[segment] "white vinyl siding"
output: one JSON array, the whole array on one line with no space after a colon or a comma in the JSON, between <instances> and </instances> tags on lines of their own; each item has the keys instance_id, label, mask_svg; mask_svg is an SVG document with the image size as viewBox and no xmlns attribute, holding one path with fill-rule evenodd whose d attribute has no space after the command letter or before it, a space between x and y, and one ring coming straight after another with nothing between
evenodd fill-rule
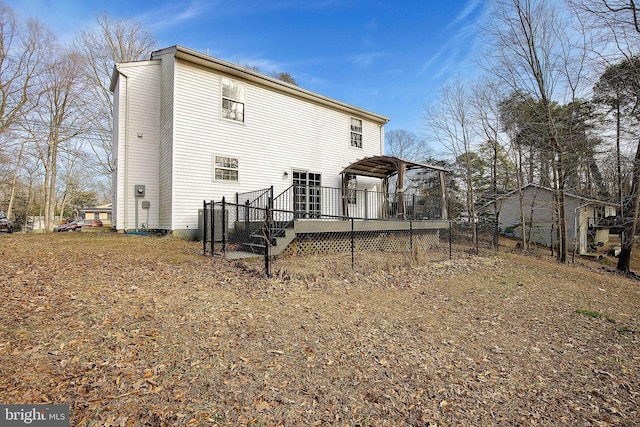
<instances>
[{"instance_id":1,"label":"white vinyl siding","mask_svg":"<svg viewBox=\"0 0 640 427\"><path fill-rule=\"evenodd\" d=\"M161 95L160 100L161 104L160 117L160 142L159 165L159 183L160 187L159 200L159 228L171 230L172 226L173 190L173 140L174 122L173 118L174 112L174 73L175 61L173 55L164 55L162 61L162 78L160 90Z\"/></svg>"},{"instance_id":2,"label":"white vinyl siding","mask_svg":"<svg viewBox=\"0 0 640 427\"><path fill-rule=\"evenodd\" d=\"M121 104L121 100L125 98L121 89L122 80L118 80L113 92L113 110L112 149L112 156L115 168L111 178L112 182L112 205L113 219L112 223L114 227L117 227L118 210L119 202L119 197L122 193L122 190L119 186L121 181L124 182L123 178L119 177L120 157L120 150L121 144L118 142L124 138L122 130L121 117L120 111L124 111L125 106Z\"/></svg>"},{"instance_id":3,"label":"white vinyl siding","mask_svg":"<svg viewBox=\"0 0 640 427\"><path fill-rule=\"evenodd\" d=\"M174 143L174 185L173 226L175 230L197 227L197 212L204 200L234 200L236 192L247 192L274 186L274 194L279 194L291 185L291 169L312 170L322 174L324 186L341 187L340 171L351 163L365 156L381 155L383 129L376 123L362 120L362 134L367 143L361 150L353 150L345 140L345 123L351 123L349 114L245 82L245 99L251 99L251 115L245 117L245 126L239 126L228 120L210 120L220 116L221 77L215 72L180 61L176 61ZM241 160L239 180L236 185L211 179L212 156L226 153ZM380 180L363 178L359 185L376 185ZM290 174L285 179L284 172Z\"/></svg>"},{"instance_id":4,"label":"white vinyl siding","mask_svg":"<svg viewBox=\"0 0 640 427\"><path fill-rule=\"evenodd\" d=\"M118 230L135 229L135 205L143 200L149 201L153 208L149 212L149 229L159 228L158 208L159 202L159 131L160 103L159 99L160 75L160 61L142 61L120 65L121 72L114 96L118 101L120 113L116 115L118 132L115 146L117 150L117 172L118 176L117 191L117 199L114 203ZM146 194L144 198L135 198L133 194L134 185L141 184L146 186ZM148 220L139 216L139 225Z\"/></svg>"},{"instance_id":5,"label":"white vinyl siding","mask_svg":"<svg viewBox=\"0 0 640 427\"><path fill-rule=\"evenodd\" d=\"M133 198L133 185L146 185L146 201L150 202L148 228L154 229L194 231L198 225L198 212L204 200L234 200L236 192L248 192L273 186L275 195L279 194L292 184L293 170L312 171L322 177L322 186L341 187L340 171L351 163L363 157L382 154L384 118L373 114L360 116L360 110L310 93L288 93L286 88L269 87L256 75L246 77L242 72L218 63L210 68L205 62L198 65L175 56L176 50L169 48L154 54L154 60L119 64L122 74L115 74L114 89L114 156L117 160L117 199L113 199L115 219L119 230L136 228L134 217L136 203L143 200ZM251 113L242 110L242 123L223 116L223 98L248 104ZM215 155L237 159L237 167L227 167L226 178L233 177L237 172L237 180L215 179ZM351 131L347 127L354 116L361 120L362 149L354 150L345 140ZM241 90L223 92L223 79L237 82ZM358 179L358 187L372 188L380 181L368 178ZM139 223L147 223L146 212L139 208Z\"/></svg>"}]
</instances>

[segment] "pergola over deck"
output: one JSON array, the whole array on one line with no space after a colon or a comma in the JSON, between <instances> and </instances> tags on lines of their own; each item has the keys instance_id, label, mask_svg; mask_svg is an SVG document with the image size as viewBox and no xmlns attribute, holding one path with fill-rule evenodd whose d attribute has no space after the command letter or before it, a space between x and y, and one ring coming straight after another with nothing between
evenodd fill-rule
<instances>
[{"instance_id":1,"label":"pergola over deck","mask_svg":"<svg viewBox=\"0 0 640 427\"><path fill-rule=\"evenodd\" d=\"M411 170L420 169L437 171L439 175L440 190L442 219L447 220L445 177L446 168L438 166L425 164L407 160L391 156L372 156L357 161L348 166L341 172L342 178L342 186L344 198L342 204L343 214L348 217L348 205L346 199L350 175L373 177L381 179L383 187L382 191L385 196L384 206L388 206L388 195L389 179L397 174L397 180L395 193L398 204L398 209L397 214L399 218L405 218L404 201L404 184L406 172Z\"/></svg>"}]
</instances>

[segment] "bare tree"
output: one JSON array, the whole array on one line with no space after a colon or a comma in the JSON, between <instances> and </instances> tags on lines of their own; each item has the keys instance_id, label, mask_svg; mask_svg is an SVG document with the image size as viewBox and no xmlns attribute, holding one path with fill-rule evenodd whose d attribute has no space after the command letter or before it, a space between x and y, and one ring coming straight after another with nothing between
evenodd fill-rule
<instances>
[{"instance_id":1,"label":"bare tree","mask_svg":"<svg viewBox=\"0 0 640 427\"><path fill-rule=\"evenodd\" d=\"M112 173L115 169L112 148L112 118L111 114L113 105L112 95L109 89L110 79L115 63L140 60L146 58L155 47L156 39L149 31L145 29L142 23L134 20L114 20L105 13L96 17L97 28L80 32L74 41L74 50L78 52L81 60L80 69L86 82L86 91L83 95L86 99L86 107L83 113L92 132L86 136L100 170L107 175Z\"/></svg>"},{"instance_id":2,"label":"bare tree","mask_svg":"<svg viewBox=\"0 0 640 427\"><path fill-rule=\"evenodd\" d=\"M42 169L38 157L29 155L22 166L22 171L25 176L26 184L25 182L26 190L24 212L24 217L23 230L27 230L28 228L29 217L33 214L31 210L34 205L39 205L36 202L38 192L37 189L39 188L37 184L41 178Z\"/></svg>"},{"instance_id":3,"label":"bare tree","mask_svg":"<svg viewBox=\"0 0 640 427\"><path fill-rule=\"evenodd\" d=\"M523 129L523 124L529 121L531 111L527 106L527 102L521 94L515 92L501 100L499 107L499 112L502 131L507 135L508 141L512 154L512 159L516 166L515 178L519 204L519 215L521 234L521 245L524 252L529 251L529 239L530 231L525 209L524 192L523 190L525 183L533 182L533 173L532 148L534 144L529 143L530 137L528 129ZM529 164L529 171L525 170Z\"/></svg>"},{"instance_id":4,"label":"bare tree","mask_svg":"<svg viewBox=\"0 0 640 427\"><path fill-rule=\"evenodd\" d=\"M584 40L572 38L573 33L568 17L552 4L541 0L497 0L493 9L491 18L485 29L488 49L486 53L488 70L515 93L524 93L541 106L540 126L545 129L544 140L552 157L552 180L554 191L558 246L558 261L566 262L568 245L565 212L565 190L567 151L554 112L554 103L573 99L581 84L584 62Z\"/></svg>"},{"instance_id":5,"label":"bare tree","mask_svg":"<svg viewBox=\"0 0 640 427\"><path fill-rule=\"evenodd\" d=\"M638 53L638 44L640 40L640 3L636 0L566 0L572 9L585 18L589 26L589 30L600 33L600 40L603 46L597 52L601 58L607 59L612 53L614 60L621 54L628 58ZM613 44L614 50L609 49Z\"/></svg>"},{"instance_id":6,"label":"bare tree","mask_svg":"<svg viewBox=\"0 0 640 427\"><path fill-rule=\"evenodd\" d=\"M15 129L24 116L37 106L40 93L37 81L44 68L45 60L49 52L51 35L41 24L33 20L23 23L18 20L13 10L0 1L0 145L4 154L14 153L12 158L7 160L13 169L8 184L9 199L7 213L8 217L13 217L13 208L21 165L23 160L24 144L21 138L15 135L5 138L10 130ZM8 147L11 143L15 147Z\"/></svg>"},{"instance_id":7,"label":"bare tree","mask_svg":"<svg viewBox=\"0 0 640 427\"><path fill-rule=\"evenodd\" d=\"M48 47L47 40L51 35L36 21L30 20L24 25L18 21L14 11L0 1L0 134L4 133L18 121L22 115L35 106L33 89L38 73L42 71L42 66Z\"/></svg>"},{"instance_id":8,"label":"bare tree","mask_svg":"<svg viewBox=\"0 0 640 427\"><path fill-rule=\"evenodd\" d=\"M618 54L617 58L624 57L623 61L617 65L613 65L608 61L609 67L603 74L623 68L634 68L633 64L637 60L640 37L640 5L634 0L570 0L571 4L584 13L591 20L593 27L602 31L606 39L612 39ZM634 241L640 225L639 221L640 211L640 141L639 139L633 164L631 199L631 220L626 228L622 241L621 250L617 266L617 270L627 273L630 271L630 261ZM638 89L632 87L637 85L634 77L623 81L632 86L631 97L638 97Z\"/></svg>"},{"instance_id":9,"label":"bare tree","mask_svg":"<svg viewBox=\"0 0 640 427\"><path fill-rule=\"evenodd\" d=\"M247 63L249 64L238 64L243 67L256 72L263 74L281 81L287 83L297 86L299 86L297 82L293 76L288 72L279 71L263 72L260 66L253 64Z\"/></svg>"},{"instance_id":10,"label":"bare tree","mask_svg":"<svg viewBox=\"0 0 640 427\"><path fill-rule=\"evenodd\" d=\"M47 231L52 231L54 227L58 167L60 150L63 143L82 134L86 128L82 112L86 106L82 95L85 90L84 83L80 77L78 56L74 53L60 48L52 55L53 59L39 80L43 92L40 104L30 115L23 124L25 132L29 134L35 146L44 170L44 213L45 227Z\"/></svg>"},{"instance_id":11,"label":"bare tree","mask_svg":"<svg viewBox=\"0 0 640 427\"><path fill-rule=\"evenodd\" d=\"M470 221L476 220L475 204L476 200L474 177L474 163L475 159L474 144L474 124L472 120L471 91L460 79L456 80L442 87L437 103L427 108L425 112L425 124L431 137L440 142L451 154L460 170L464 187L464 193L466 213ZM473 241L477 240L477 230L473 227Z\"/></svg>"},{"instance_id":12,"label":"bare tree","mask_svg":"<svg viewBox=\"0 0 640 427\"><path fill-rule=\"evenodd\" d=\"M489 190L494 195L501 191L513 189L512 185L514 181L513 175L514 169L514 164L509 158L507 136L504 131L501 114L501 104L505 97L503 90L498 82L488 79L483 79L474 86L471 99L472 113L479 126L479 138L483 140L480 152L485 152L489 154L487 160L490 170L490 179Z\"/></svg>"},{"instance_id":13,"label":"bare tree","mask_svg":"<svg viewBox=\"0 0 640 427\"><path fill-rule=\"evenodd\" d=\"M60 164L62 175L60 185L62 194L57 204L58 209L60 213L60 217L64 218L68 206L71 205L78 194L87 192L87 184L91 182L93 173L82 166L87 162L88 153L84 151L80 140L76 139L71 139L61 144L60 151Z\"/></svg>"},{"instance_id":14,"label":"bare tree","mask_svg":"<svg viewBox=\"0 0 640 427\"><path fill-rule=\"evenodd\" d=\"M15 166L12 177L10 187L10 194L8 206L6 215L8 217L12 217L14 201L18 184L18 180L22 166L23 159L25 150L25 146L27 141L23 138L21 138L20 145L15 161Z\"/></svg>"},{"instance_id":15,"label":"bare tree","mask_svg":"<svg viewBox=\"0 0 640 427\"><path fill-rule=\"evenodd\" d=\"M616 172L615 176L617 199L621 209L619 215L624 216L624 197L622 175L622 156L621 145L623 128L622 124L623 120L623 105L626 101L625 92L625 82L627 81L625 73L621 73L615 68L610 68L605 71L594 87L593 101L597 104L607 108L606 114L614 114L616 132L615 141L616 152L615 156L616 164Z\"/></svg>"},{"instance_id":16,"label":"bare tree","mask_svg":"<svg viewBox=\"0 0 640 427\"><path fill-rule=\"evenodd\" d=\"M432 152L424 140L413 133L403 129L386 131L385 140L388 150L388 154L392 156L417 161L422 161L431 156Z\"/></svg>"},{"instance_id":17,"label":"bare tree","mask_svg":"<svg viewBox=\"0 0 640 427\"><path fill-rule=\"evenodd\" d=\"M479 138L483 141L478 151L480 157L484 159L488 165L490 176L489 184L485 189L486 194L482 197L483 205L493 200L493 218L497 228L499 223L501 204L499 196L509 190L513 190L518 182L516 175L516 164L510 157L513 151L509 146L508 136L504 131L504 126L502 122L501 105L505 97L499 82L484 78L473 89L471 102L472 106L472 112L479 127ZM496 228L494 246L498 248L498 233ZM480 212L481 215L486 215L486 212ZM522 247L526 251L526 244Z\"/></svg>"},{"instance_id":18,"label":"bare tree","mask_svg":"<svg viewBox=\"0 0 640 427\"><path fill-rule=\"evenodd\" d=\"M289 73L287 72L275 72L271 74L271 76L279 80L293 85L298 86L298 84L294 77Z\"/></svg>"}]
</instances>

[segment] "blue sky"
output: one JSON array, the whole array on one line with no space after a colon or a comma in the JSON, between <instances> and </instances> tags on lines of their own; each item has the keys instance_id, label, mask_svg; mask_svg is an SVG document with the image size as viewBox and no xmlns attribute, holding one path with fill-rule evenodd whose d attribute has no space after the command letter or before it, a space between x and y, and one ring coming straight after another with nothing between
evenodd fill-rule
<instances>
[{"instance_id":1,"label":"blue sky","mask_svg":"<svg viewBox=\"0 0 640 427\"><path fill-rule=\"evenodd\" d=\"M486 12L487 2L483 0L416 0L412 1L336 0L234 0L95 0L4 0L23 18L37 18L50 28L63 41L69 41L78 30L93 27L95 15L105 11L113 18L132 18L140 21L157 36L159 48L180 45L235 63L256 65L264 72L281 71L290 73L302 88L387 116L391 119L385 130L403 129L419 135L423 134L422 118L425 104L433 101L443 83L451 77L472 75L477 67L470 60L477 39L476 22Z\"/></svg>"}]
</instances>

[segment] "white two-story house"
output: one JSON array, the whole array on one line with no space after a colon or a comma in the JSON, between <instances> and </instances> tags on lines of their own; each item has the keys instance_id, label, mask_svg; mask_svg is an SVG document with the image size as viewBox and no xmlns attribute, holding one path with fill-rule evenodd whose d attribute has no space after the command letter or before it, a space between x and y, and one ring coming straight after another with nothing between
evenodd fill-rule
<instances>
[{"instance_id":1,"label":"white two-story house","mask_svg":"<svg viewBox=\"0 0 640 427\"><path fill-rule=\"evenodd\" d=\"M198 211L205 200L232 199L235 194L273 186L275 195L295 183L339 188L342 184L340 173L346 166L365 157L382 155L384 151L384 127L388 118L298 87L234 64L179 46L154 51L148 61L120 63L115 66L111 83L114 100L113 118L114 122L113 148L116 165L112 219L114 227L120 231L130 231L145 227L151 230L161 230L194 237L198 224ZM380 181L361 176L357 183L358 188L376 188Z\"/></svg>"}]
</instances>

